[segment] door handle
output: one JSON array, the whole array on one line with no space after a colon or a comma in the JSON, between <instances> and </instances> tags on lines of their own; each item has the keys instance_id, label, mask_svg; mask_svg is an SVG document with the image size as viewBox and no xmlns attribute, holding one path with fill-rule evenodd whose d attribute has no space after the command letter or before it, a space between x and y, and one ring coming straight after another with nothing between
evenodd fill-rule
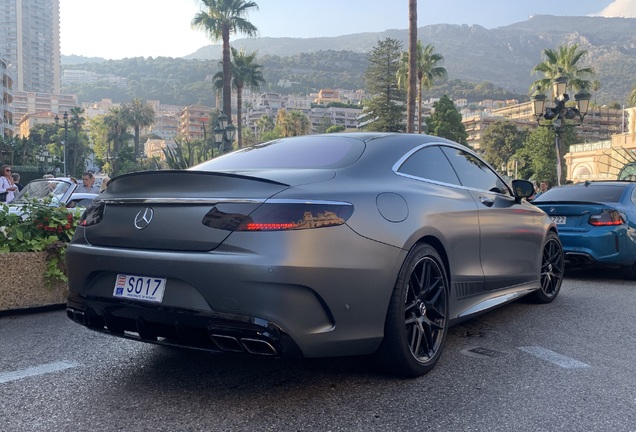
<instances>
[{"instance_id":1,"label":"door handle","mask_svg":"<svg viewBox=\"0 0 636 432\"><path fill-rule=\"evenodd\" d=\"M488 207L492 207L494 203L494 199L490 198L491 197L480 196L480 198L479 198L482 204Z\"/></svg>"}]
</instances>

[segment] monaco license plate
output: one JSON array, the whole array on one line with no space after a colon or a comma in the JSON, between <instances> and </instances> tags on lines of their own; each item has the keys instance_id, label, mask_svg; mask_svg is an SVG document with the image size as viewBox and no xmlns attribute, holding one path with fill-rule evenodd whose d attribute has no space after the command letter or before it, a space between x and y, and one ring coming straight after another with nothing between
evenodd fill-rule
<instances>
[{"instance_id":1,"label":"monaco license plate","mask_svg":"<svg viewBox=\"0 0 636 432\"><path fill-rule=\"evenodd\" d=\"M125 298L158 303L162 302L166 284L166 278L160 278L122 274L118 274L113 294L114 297Z\"/></svg>"},{"instance_id":2,"label":"monaco license plate","mask_svg":"<svg viewBox=\"0 0 636 432\"><path fill-rule=\"evenodd\" d=\"M565 216L550 216L550 217L555 224L560 225L566 224L567 220L567 217Z\"/></svg>"}]
</instances>

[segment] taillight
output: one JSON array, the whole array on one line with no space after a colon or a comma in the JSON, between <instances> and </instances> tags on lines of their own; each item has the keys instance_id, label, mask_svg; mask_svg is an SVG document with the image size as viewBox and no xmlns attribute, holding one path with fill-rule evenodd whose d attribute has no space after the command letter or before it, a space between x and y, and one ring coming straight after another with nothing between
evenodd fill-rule
<instances>
[{"instance_id":1,"label":"taillight","mask_svg":"<svg viewBox=\"0 0 636 432\"><path fill-rule=\"evenodd\" d=\"M80 219L79 225L85 227L95 225L102 221L105 206L106 205L102 202L93 201L86 209L82 215Z\"/></svg>"},{"instance_id":2,"label":"taillight","mask_svg":"<svg viewBox=\"0 0 636 432\"><path fill-rule=\"evenodd\" d=\"M259 205L248 203L221 203L215 206L203 219L203 224L214 228L232 231L274 231L297 230L331 227L344 224L349 218L353 212L353 205L349 203L335 202L307 202L292 200L275 200Z\"/></svg>"},{"instance_id":3,"label":"taillight","mask_svg":"<svg viewBox=\"0 0 636 432\"><path fill-rule=\"evenodd\" d=\"M625 223L625 222L620 213L616 210L611 210L605 209L599 214L590 216L588 223L594 226L612 226L621 225Z\"/></svg>"}]
</instances>

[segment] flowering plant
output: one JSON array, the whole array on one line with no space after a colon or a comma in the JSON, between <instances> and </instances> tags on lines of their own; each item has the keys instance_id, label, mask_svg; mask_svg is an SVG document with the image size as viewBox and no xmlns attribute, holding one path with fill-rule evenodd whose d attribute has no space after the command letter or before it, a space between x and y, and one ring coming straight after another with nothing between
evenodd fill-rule
<instances>
[{"instance_id":1,"label":"flowering plant","mask_svg":"<svg viewBox=\"0 0 636 432\"><path fill-rule=\"evenodd\" d=\"M30 200L18 206L4 204L0 206L0 253L19 252L35 252L48 251L45 279L50 284L57 280L67 281L66 272L64 261L66 246L70 241L81 216L81 212L68 209L62 205L55 206L50 197L43 200Z\"/></svg>"}]
</instances>

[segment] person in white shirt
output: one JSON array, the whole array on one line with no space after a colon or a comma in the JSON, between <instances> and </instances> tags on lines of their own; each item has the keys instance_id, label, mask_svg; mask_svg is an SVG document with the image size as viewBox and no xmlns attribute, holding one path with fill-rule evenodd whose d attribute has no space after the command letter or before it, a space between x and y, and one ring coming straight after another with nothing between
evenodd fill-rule
<instances>
[{"instance_id":1,"label":"person in white shirt","mask_svg":"<svg viewBox=\"0 0 636 432\"><path fill-rule=\"evenodd\" d=\"M11 166L7 165L2 165L0 168L0 202L4 202L9 203L13 200L18 190L18 188L13 182Z\"/></svg>"}]
</instances>

